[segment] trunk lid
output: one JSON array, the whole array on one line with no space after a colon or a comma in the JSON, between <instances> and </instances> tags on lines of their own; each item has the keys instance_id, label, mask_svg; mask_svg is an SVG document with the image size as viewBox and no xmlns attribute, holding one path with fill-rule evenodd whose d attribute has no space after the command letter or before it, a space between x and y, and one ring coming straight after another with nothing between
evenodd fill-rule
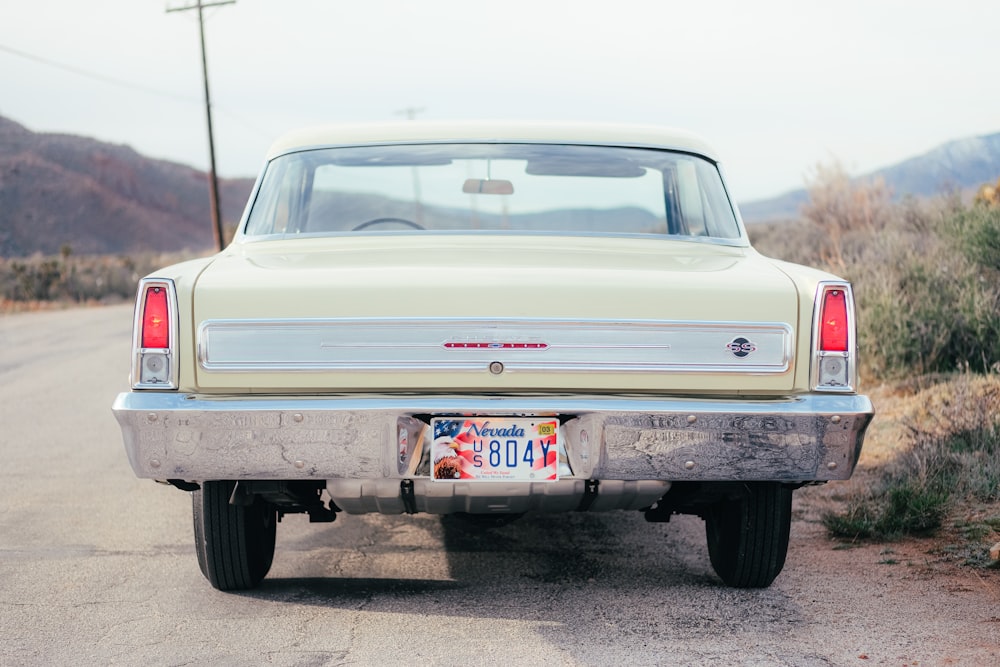
<instances>
[{"instance_id":1,"label":"trunk lid","mask_svg":"<svg viewBox=\"0 0 1000 667\"><path fill-rule=\"evenodd\" d=\"M197 385L201 391L320 392L363 391L482 392L549 391L615 393L649 392L745 394L783 392L792 388L799 299L788 277L751 249L704 243L597 237L370 234L347 237L249 243L233 246L202 273L194 291L193 321L198 348Z\"/></svg>"}]
</instances>

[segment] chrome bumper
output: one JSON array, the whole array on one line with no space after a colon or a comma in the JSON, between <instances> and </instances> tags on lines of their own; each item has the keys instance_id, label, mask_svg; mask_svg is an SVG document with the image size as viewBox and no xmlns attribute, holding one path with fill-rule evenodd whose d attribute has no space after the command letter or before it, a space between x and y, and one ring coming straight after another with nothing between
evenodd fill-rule
<instances>
[{"instance_id":1,"label":"chrome bumper","mask_svg":"<svg viewBox=\"0 0 1000 667\"><path fill-rule=\"evenodd\" d=\"M625 398L595 396L447 397L376 396L354 397L223 397L167 392L122 392L113 405L133 471L140 478L196 480L235 479L399 480L421 476L412 450L427 415L562 415L562 439L572 479L693 481L746 480L798 482L845 479L851 476L874 408L866 396L819 394L769 400L741 400Z\"/></svg>"}]
</instances>

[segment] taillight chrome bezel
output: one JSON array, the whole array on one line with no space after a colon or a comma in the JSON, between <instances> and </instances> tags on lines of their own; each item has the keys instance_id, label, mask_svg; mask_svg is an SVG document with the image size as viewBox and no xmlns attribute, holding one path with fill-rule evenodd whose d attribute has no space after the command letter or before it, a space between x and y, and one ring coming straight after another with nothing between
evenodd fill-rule
<instances>
[{"instance_id":1,"label":"taillight chrome bezel","mask_svg":"<svg viewBox=\"0 0 1000 667\"><path fill-rule=\"evenodd\" d=\"M811 351L812 357L810 382L814 391L848 393L854 393L857 389L857 364L856 317L853 291L850 283L843 281L822 281L818 283L814 301ZM847 331L847 344L845 351L824 350L820 348L823 313L826 295L834 291L843 291L846 297Z\"/></svg>"},{"instance_id":2,"label":"taillight chrome bezel","mask_svg":"<svg viewBox=\"0 0 1000 667\"><path fill-rule=\"evenodd\" d=\"M131 385L133 389L177 389L178 341L178 311L176 289L172 280L159 278L143 278L139 283L137 291L133 327L133 336L131 370ZM147 348L142 345L147 291L153 289L163 289L166 293L168 324L168 346L164 348Z\"/></svg>"}]
</instances>

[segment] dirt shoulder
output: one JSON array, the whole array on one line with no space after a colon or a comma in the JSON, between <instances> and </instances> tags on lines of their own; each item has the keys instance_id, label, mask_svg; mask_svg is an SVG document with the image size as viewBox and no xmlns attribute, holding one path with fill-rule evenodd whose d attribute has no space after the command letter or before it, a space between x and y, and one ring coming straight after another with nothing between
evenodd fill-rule
<instances>
[{"instance_id":1,"label":"dirt shoulder","mask_svg":"<svg viewBox=\"0 0 1000 667\"><path fill-rule=\"evenodd\" d=\"M905 616L914 624L927 624L919 633L936 639L912 654L887 656L875 649L858 653L859 664L870 664L980 664L985 655L1000 662L1000 568L983 566L985 553L1000 539L1000 532L987 526L1000 527L1000 503L958 503L935 536L883 542L831 538L821 522L826 512L842 510L851 494L874 482L880 470L900 457L911 456L910 447L917 434L945 435L958 432L981 420L1000 414L1000 376L955 375L923 378L893 385L882 385L867 392L875 403L877 415L870 428L858 468L852 480L803 489L797 492L790 559L815 565L827 571L844 573L847 586L867 588L872 596L856 609L859 625L877 627L887 603L880 599L888 595L889 605L910 610ZM944 619L955 626L949 633L941 634ZM927 648L932 642L937 648L928 655Z\"/></svg>"}]
</instances>

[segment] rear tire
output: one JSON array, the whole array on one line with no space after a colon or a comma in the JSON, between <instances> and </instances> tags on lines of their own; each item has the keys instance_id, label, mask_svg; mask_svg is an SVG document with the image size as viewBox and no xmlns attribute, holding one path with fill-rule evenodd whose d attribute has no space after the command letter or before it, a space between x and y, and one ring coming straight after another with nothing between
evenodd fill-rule
<instances>
[{"instance_id":1,"label":"rear tire","mask_svg":"<svg viewBox=\"0 0 1000 667\"><path fill-rule=\"evenodd\" d=\"M211 481L202 483L200 489L192 493L193 518L195 543L199 566L203 574L216 589L224 591L244 590L256 587L268 572L272 563L275 547L277 517L274 506L257 498L249 505L234 505L229 502L235 485L234 481Z\"/></svg>"},{"instance_id":2,"label":"rear tire","mask_svg":"<svg viewBox=\"0 0 1000 667\"><path fill-rule=\"evenodd\" d=\"M717 502L710 507L705 517L707 542L711 563L718 576L729 586L740 588L761 588L769 586L781 571L785 562L790 532L792 489L777 483L767 482L746 483L742 497Z\"/></svg>"}]
</instances>

